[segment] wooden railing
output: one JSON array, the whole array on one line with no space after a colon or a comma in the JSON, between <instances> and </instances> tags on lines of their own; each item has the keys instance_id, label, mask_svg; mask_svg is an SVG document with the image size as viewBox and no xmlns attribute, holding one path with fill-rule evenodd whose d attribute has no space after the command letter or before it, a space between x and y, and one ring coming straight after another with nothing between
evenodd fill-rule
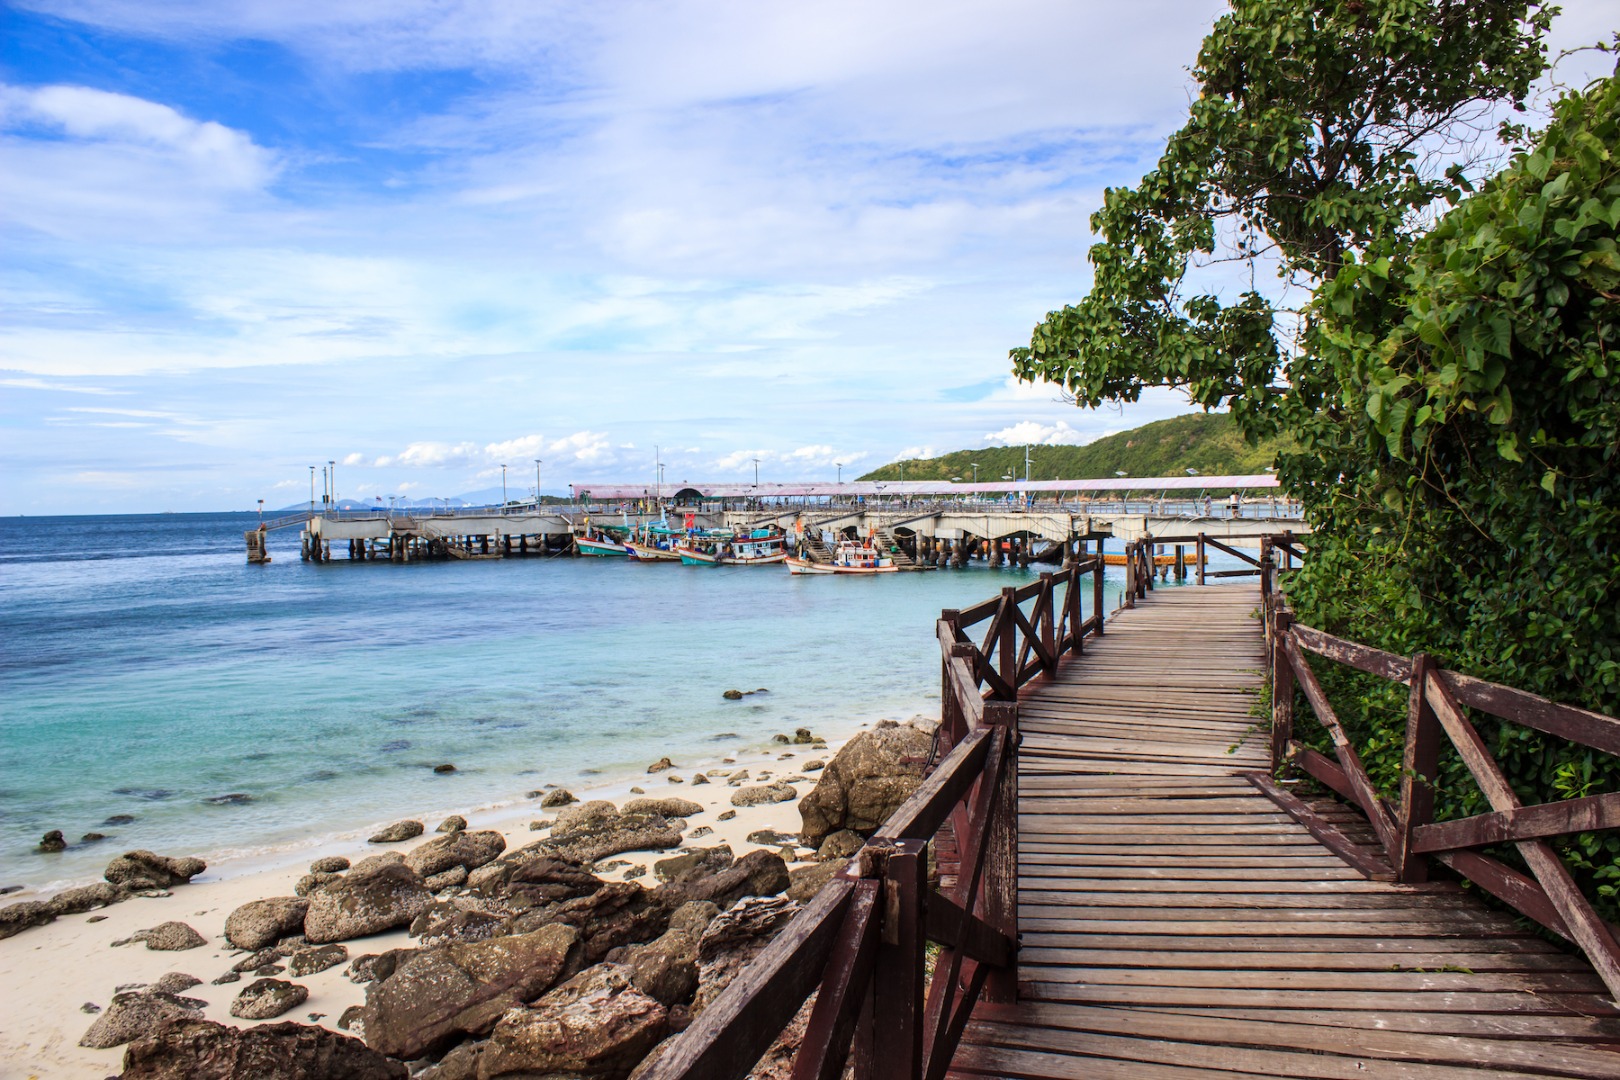
<instances>
[{"instance_id":1,"label":"wooden railing","mask_svg":"<svg viewBox=\"0 0 1620 1080\"><path fill-rule=\"evenodd\" d=\"M1353 642L1296 622L1277 583L1277 553L1288 543L1279 537L1263 553L1261 572L1272 691L1272 760L1274 769L1290 763L1359 808L1366 816L1399 882L1425 881L1433 859L1580 948L1613 994L1620 998L1620 931L1599 917L1547 840L1589 831L1620 828L1620 792L1525 806L1516 794L1465 710L1470 708L1607 754L1620 755L1620 719L1551 701L1533 694L1442 669L1424 652L1405 657ZM1409 687L1401 785L1395 801L1380 796L1313 668L1306 660L1307 653ZM1442 747L1448 741L1492 808L1490 812L1454 820L1434 822L1434 799ZM1331 759L1294 738L1296 687L1333 742ZM1530 871L1530 876L1476 849L1512 843Z\"/></svg>"},{"instance_id":2,"label":"wooden railing","mask_svg":"<svg viewBox=\"0 0 1620 1080\"><path fill-rule=\"evenodd\" d=\"M1267 554L1281 552L1283 563L1276 569L1285 571L1292 567L1293 560L1303 558L1298 539L1290 532L1260 538L1260 553L1258 557L1203 532L1191 535L1143 536L1126 545L1127 568L1124 607L1131 607L1154 588L1155 573L1167 573L1172 566L1155 566L1154 548L1174 547L1177 551L1176 566L1185 573L1186 545L1193 545L1192 563L1195 569L1197 583L1201 585L1212 579L1261 576L1267 590L1271 580L1264 561ZM1207 568L1208 554L1211 549L1227 554L1248 565L1235 569L1212 571Z\"/></svg>"},{"instance_id":3,"label":"wooden railing","mask_svg":"<svg viewBox=\"0 0 1620 1080\"><path fill-rule=\"evenodd\" d=\"M1103 632L1102 560L1095 557L964 610L944 611L936 626L942 654L942 712L935 765L914 793L792 922L650 1066L643 1080L737 1080L747 1073L815 993L793 1070L794 1080L836 1080L850 1063L857 1078L943 1080L977 999L1008 1002L1016 999L1018 687L1055 671L1065 655L1082 651L1085 637ZM928 847L935 843L935 855L946 887L929 886ZM941 945L928 976L926 942ZM1090 587L1092 616L1082 617L1082 594Z\"/></svg>"}]
</instances>

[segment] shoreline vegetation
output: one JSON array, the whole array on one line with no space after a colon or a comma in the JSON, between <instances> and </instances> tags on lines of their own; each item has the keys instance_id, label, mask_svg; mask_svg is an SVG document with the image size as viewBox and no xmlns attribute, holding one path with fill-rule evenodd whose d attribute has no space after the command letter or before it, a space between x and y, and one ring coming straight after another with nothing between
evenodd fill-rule
<instances>
[{"instance_id":1,"label":"shoreline vegetation","mask_svg":"<svg viewBox=\"0 0 1620 1080\"><path fill-rule=\"evenodd\" d=\"M370 1077L421 1075L441 1079L560 1071L621 1077L695 1016L907 795L921 775L934 722L917 715L908 721L877 720L825 738L806 729L777 735L770 747L698 771L664 757L639 775L602 778L590 787L534 789L521 803L394 823L368 837L365 829L272 856L240 858L210 869L187 853L125 853L112 860L103 883L5 898L0 917L0 980L30 991L10 1002L0 1053L25 1075L189 1076L207 1054L257 1062L256 1068L311 1067Z\"/></svg>"}]
</instances>

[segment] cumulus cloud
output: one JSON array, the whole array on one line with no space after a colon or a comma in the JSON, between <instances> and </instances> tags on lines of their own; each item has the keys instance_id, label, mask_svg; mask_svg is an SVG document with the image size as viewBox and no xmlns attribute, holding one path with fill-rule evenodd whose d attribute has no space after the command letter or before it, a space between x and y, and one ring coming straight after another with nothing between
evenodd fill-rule
<instances>
[{"instance_id":1,"label":"cumulus cloud","mask_svg":"<svg viewBox=\"0 0 1620 1080\"><path fill-rule=\"evenodd\" d=\"M1060 420L1053 424L1044 424L1034 421L1022 421L995 432L987 433L984 437L989 446L1039 445L1083 445L1094 440L1097 436L1077 430L1064 421Z\"/></svg>"},{"instance_id":2,"label":"cumulus cloud","mask_svg":"<svg viewBox=\"0 0 1620 1080\"><path fill-rule=\"evenodd\" d=\"M13 130L30 124L53 128L72 139L157 151L186 164L194 178L214 187L249 189L263 185L273 173L274 157L245 134L215 122L194 120L167 105L124 94L71 85L53 85L33 89L0 85L0 123Z\"/></svg>"},{"instance_id":3,"label":"cumulus cloud","mask_svg":"<svg viewBox=\"0 0 1620 1080\"><path fill-rule=\"evenodd\" d=\"M928 459L939 456L942 452L928 445L906 447L894 454L892 460L896 462L901 461Z\"/></svg>"}]
</instances>

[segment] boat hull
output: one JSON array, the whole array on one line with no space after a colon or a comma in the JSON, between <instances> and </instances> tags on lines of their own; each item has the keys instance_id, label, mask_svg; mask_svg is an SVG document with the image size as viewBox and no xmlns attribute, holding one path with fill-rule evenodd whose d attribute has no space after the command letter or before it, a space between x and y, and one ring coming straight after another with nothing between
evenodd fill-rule
<instances>
[{"instance_id":1,"label":"boat hull","mask_svg":"<svg viewBox=\"0 0 1620 1080\"><path fill-rule=\"evenodd\" d=\"M636 561L649 562L680 562L680 557L676 552L629 540L625 545L630 558Z\"/></svg>"},{"instance_id":2,"label":"boat hull","mask_svg":"<svg viewBox=\"0 0 1620 1080\"><path fill-rule=\"evenodd\" d=\"M776 564L788 560L786 551L754 556L728 556L724 557L682 546L674 549L683 564L695 566L746 566Z\"/></svg>"},{"instance_id":3,"label":"boat hull","mask_svg":"<svg viewBox=\"0 0 1620 1080\"><path fill-rule=\"evenodd\" d=\"M606 541L592 540L581 537L575 537L575 545L580 555L594 557L624 557L629 553L625 545Z\"/></svg>"},{"instance_id":4,"label":"boat hull","mask_svg":"<svg viewBox=\"0 0 1620 1080\"><path fill-rule=\"evenodd\" d=\"M867 575L897 572L900 568L890 561L887 565L867 566L832 564L819 564L789 557L786 561L791 573L809 575Z\"/></svg>"}]
</instances>

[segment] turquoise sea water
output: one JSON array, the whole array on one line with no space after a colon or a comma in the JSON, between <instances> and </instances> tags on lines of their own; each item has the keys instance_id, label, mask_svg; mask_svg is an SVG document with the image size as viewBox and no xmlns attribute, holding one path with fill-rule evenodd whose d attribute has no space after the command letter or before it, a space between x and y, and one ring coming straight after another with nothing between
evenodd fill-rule
<instances>
[{"instance_id":1,"label":"turquoise sea water","mask_svg":"<svg viewBox=\"0 0 1620 1080\"><path fill-rule=\"evenodd\" d=\"M581 784L601 776L636 772L665 754L687 769L804 726L836 736L877 718L938 714L938 652L933 626L941 608L961 607L1033 577L1035 572L981 567L865 578L790 576L783 567L718 569L565 558L410 564L300 562L296 528L272 534L270 566L246 564L242 535L252 514L0 519L0 886L93 878L116 852L140 846L171 854L257 851L378 821L518 799L544 783ZM48 829L61 829L71 842L92 830L111 838L48 856L32 850ZM770 691L726 702L724 689ZM1116 606L1118 581L1110 582L1107 607Z\"/></svg>"}]
</instances>

